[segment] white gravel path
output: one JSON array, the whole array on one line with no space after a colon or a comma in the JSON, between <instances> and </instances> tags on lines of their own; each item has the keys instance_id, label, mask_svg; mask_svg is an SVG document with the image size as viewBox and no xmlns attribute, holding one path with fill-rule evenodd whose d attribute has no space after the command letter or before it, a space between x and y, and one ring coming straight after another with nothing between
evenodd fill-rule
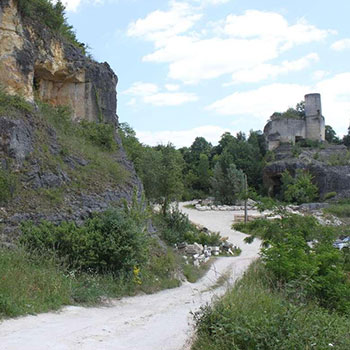
<instances>
[{"instance_id":1,"label":"white gravel path","mask_svg":"<svg viewBox=\"0 0 350 350\"><path fill-rule=\"evenodd\" d=\"M193 333L193 325L191 312L198 310L200 306L207 303L224 292L224 287L214 290L210 289L221 275L229 270L235 280L241 274L258 255L259 247L259 241L249 245L243 243L244 234L231 230L233 212L202 212L185 208L181 205L182 210L187 213L192 221L215 231L220 231L223 236L227 236L231 242L241 247L243 251L240 257L217 259L208 273L201 280L194 284L186 283L178 288L164 291L151 295L142 295L113 301L111 306L98 308L66 307L57 313L48 313L3 321L0 325L0 350L6 350L128 350L183 350L189 348L189 342Z\"/></svg>"}]
</instances>

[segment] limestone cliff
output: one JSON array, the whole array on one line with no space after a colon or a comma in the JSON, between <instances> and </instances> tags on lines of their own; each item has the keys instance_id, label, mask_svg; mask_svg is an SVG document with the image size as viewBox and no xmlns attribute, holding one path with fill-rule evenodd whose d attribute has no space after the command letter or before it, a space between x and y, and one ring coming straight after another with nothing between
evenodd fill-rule
<instances>
[{"instance_id":1,"label":"limestone cliff","mask_svg":"<svg viewBox=\"0 0 350 350\"><path fill-rule=\"evenodd\" d=\"M78 48L71 44L64 41L47 28L27 18L21 18L17 7L16 0L2 0L0 6L0 83L11 94L19 94L29 101L33 102L35 96L56 105L69 105L73 110L75 119L97 120L102 118L106 121L116 123L116 91L117 77L107 63L100 64L84 56Z\"/></svg>"},{"instance_id":2,"label":"limestone cliff","mask_svg":"<svg viewBox=\"0 0 350 350\"><path fill-rule=\"evenodd\" d=\"M8 238L16 229L21 221L29 219L37 221L43 219L59 222L63 220L81 221L95 211L100 211L123 198L131 200L135 187L140 195L142 187L132 165L127 159L117 132L118 120L116 113L116 93L117 77L107 63L98 63L82 54L81 50L56 34L48 28L27 18L22 18L18 9L16 0L0 0L0 92L15 96L21 96L26 100L6 107L6 99L0 102L0 180L6 176L15 180L17 190L10 200L1 203L0 193L0 216L0 241ZM70 128L75 128L74 121L85 121L113 125L115 142L119 145L118 150L107 152L86 142L76 122L78 136L66 131L68 121L65 126L60 126L58 120L62 117L54 108L46 107L42 110L40 106L41 101L53 106L67 106L71 108L73 123Z\"/></svg>"}]
</instances>

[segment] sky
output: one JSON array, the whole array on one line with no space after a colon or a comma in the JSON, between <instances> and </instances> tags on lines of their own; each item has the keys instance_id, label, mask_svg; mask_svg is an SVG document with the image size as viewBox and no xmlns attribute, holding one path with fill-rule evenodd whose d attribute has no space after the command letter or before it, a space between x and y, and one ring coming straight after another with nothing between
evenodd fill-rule
<instances>
[{"instance_id":1,"label":"sky","mask_svg":"<svg viewBox=\"0 0 350 350\"><path fill-rule=\"evenodd\" d=\"M66 4L68 21L75 29L79 40L89 45L92 56L99 62L108 62L119 78L117 90L118 100L117 112L120 122L127 122L135 130L140 141L149 145L172 143L177 147L190 146L198 135L216 144L224 132L228 131L234 134L239 131L262 130L270 116L275 112L282 112L304 99L304 95L310 93L321 93L323 114L327 124L332 126L339 136L346 134L350 121L350 28L349 24L350 0L132 0L63 0Z\"/></svg>"}]
</instances>

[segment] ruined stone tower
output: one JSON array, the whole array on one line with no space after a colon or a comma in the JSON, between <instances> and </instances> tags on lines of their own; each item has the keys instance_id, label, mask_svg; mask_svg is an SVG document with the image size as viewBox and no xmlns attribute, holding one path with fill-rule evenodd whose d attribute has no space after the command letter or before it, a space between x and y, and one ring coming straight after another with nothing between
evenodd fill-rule
<instances>
[{"instance_id":1,"label":"ruined stone tower","mask_svg":"<svg viewBox=\"0 0 350 350\"><path fill-rule=\"evenodd\" d=\"M306 139L318 141L325 141L325 120L323 116L322 117L321 97L319 93L309 94L305 95L305 110L306 132Z\"/></svg>"},{"instance_id":2,"label":"ruined stone tower","mask_svg":"<svg viewBox=\"0 0 350 350\"><path fill-rule=\"evenodd\" d=\"M268 150L274 150L282 143L287 143L294 144L299 141L305 139L316 141L325 141L325 120L322 115L321 100L321 96L317 93L305 95L305 117L288 115L288 117L283 116L280 112L278 116L268 122L264 128L264 132L268 145Z\"/></svg>"}]
</instances>

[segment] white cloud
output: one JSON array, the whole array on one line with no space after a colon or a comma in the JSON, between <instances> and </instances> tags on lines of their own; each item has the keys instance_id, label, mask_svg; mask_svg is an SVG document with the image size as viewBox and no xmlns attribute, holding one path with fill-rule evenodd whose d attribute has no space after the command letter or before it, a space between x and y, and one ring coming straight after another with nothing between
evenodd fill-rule
<instances>
[{"instance_id":1,"label":"white cloud","mask_svg":"<svg viewBox=\"0 0 350 350\"><path fill-rule=\"evenodd\" d=\"M314 72L313 71L312 78L315 80L319 80L323 79L329 75L329 72L322 70L318 70Z\"/></svg>"},{"instance_id":2,"label":"white cloud","mask_svg":"<svg viewBox=\"0 0 350 350\"><path fill-rule=\"evenodd\" d=\"M252 69L242 70L234 73L232 76L233 83L240 83L244 82L247 83L258 82L270 78L274 78L282 74L286 74L292 72L300 71L308 67L311 63L319 61L319 57L317 53L312 53L308 55L297 60L291 61L283 61L280 65L264 64L258 65Z\"/></svg>"},{"instance_id":3,"label":"white cloud","mask_svg":"<svg viewBox=\"0 0 350 350\"><path fill-rule=\"evenodd\" d=\"M193 102L197 101L198 99L197 95L193 93L189 93L179 92L172 93L168 92L170 93L159 93L152 95L148 96L144 96L143 99L144 103L151 104L155 106L176 106L184 104L184 103Z\"/></svg>"},{"instance_id":4,"label":"white cloud","mask_svg":"<svg viewBox=\"0 0 350 350\"><path fill-rule=\"evenodd\" d=\"M123 92L125 94L137 96L146 96L154 94L158 92L159 90L158 86L154 84L150 83L139 82L135 82L131 87Z\"/></svg>"},{"instance_id":5,"label":"white cloud","mask_svg":"<svg viewBox=\"0 0 350 350\"><path fill-rule=\"evenodd\" d=\"M165 87L168 91L178 91L180 89L180 85L174 84L166 84Z\"/></svg>"},{"instance_id":6,"label":"white cloud","mask_svg":"<svg viewBox=\"0 0 350 350\"><path fill-rule=\"evenodd\" d=\"M192 0L193 2L198 3L202 6L211 5L219 5L224 4L229 2L231 0Z\"/></svg>"},{"instance_id":7,"label":"white cloud","mask_svg":"<svg viewBox=\"0 0 350 350\"><path fill-rule=\"evenodd\" d=\"M171 131L168 130L152 132L153 131L136 131L137 136L142 143L153 146L160 144L167 144L169 141L178 147L190 146L193 142L197 136L204 137L207 141L212 143L217 144L223 133L228 132L235 134L236 130L232 130L213 125L206 125L187 130Z\"/></svg>"},{"instance_id":8,"label":"white cloud","mask_svg":"<svg viewBox=\"0 0 350 350\"><path fill-rule=\"evenodd\" d=\"M331 45L331 49L335 50L336 51L344 51L348 49L350 49L350 38L346 38L346 39L339 40L335 42Z\"/></svg>"},{"instance_id":9,"label":"white cloud","mask_svg":"<svg viewBox=\"0 0 350 350\"><path fill-rule=\"evenodd\" d=\"M296 45L317 41L319 41L326 38L332 31L322 30L310 24L304 19L299 20L296 24L290 25L286 19L281 14L274 12L269 12L254 10L248 10L242 15L229 15L226 19L226 23L223 29L224 33L233 37L250 38L263 38L276 41L280 45L280 49L284 50Z\"/></svg>"},{"instance_id":10,"label":"white cloud","mask_svg":"<svg viewBox=\"0 0 350 350\"><path fill-rule=\"evenodd\" d=\"M122 93L134 97L126 104L131 105L136 105L137 101L136 96L144 103L149 104L156 106L176 106L181 105L185 103L197 101L198 99L197 95L193 93L183 92L173 92L174 90L170 92L164 92L160 91L157 85L149 83L140 82L136 82L128 89ZM176 86L170 85L170 88L178 87Z\"/></svg>"},{"instance_id":11,"label":"white cloud","mask_svg":"<svg viewBox=\"0 0 350 350\"><path fill-rule=\"evenodd\" d=\"M62 1L65 6L67 11L76 12L79 6L82 1L83 0L64 0Z\"/></svg>"},{"instance_id":12,"label":"white cloud","mask_svg":"<svg viewBox=\"0 0 350 350\"><path fill-rule=\"evenodd\" d=\"M207 109L222 115L229 115L248 116L254 118L258 118L262 121L266 121L275 111L279 112L284 111L290 107L294 107L296 103L300 102L303 98L305 93L311 90L309 87L295 84L279 84L275 84L267 85L254 90L251 90L243 92L236 92L222 99L215 102L207 107Z\"/></svg>"},{"instance_id":13,"label":"white cloud","mask_svg":"<svg viewBox=\"0 0 350 350\"><path fill-rule=\"evenodd\" d=\"M143 19L139 19L135 22L133 22L129 25L127 33L129 36L140 37L146 40L153 41L157 47L165 45L167 39L186 32L193 27L193 26L201 17L201 15L196 13L194 8L190 4L183 2L172 1L171 6L169 11L163 11L157 10L149 14Z\"/></svg>"},{"instance_id":14,"label":"white cloud","mask_svg":"<svg viewBox=\"0 0 350 350\"><path fill-rule=\"evenodd\" d=\"M61 0L62 2L65 6L67 11L70 12L77 12L78 8L83 4L102 4L106 2L107 1L113 1L111 0ZM52 0L54 3L58 1L56 0Z\"/></svg>"},{"instance_id":15,"label":"white cloud","mask_svg":"<svg viewBox=\"0 0 350 350\"><path fill-rule=\"evenodd\" d=\"M317 84L315 91L322 93L322 112L326 119L326 123L332 126L341 136L347 133L347 128L349 127L350 119L350 72L346 72L334 76L328 79L322 81Z\"/></svg>"},{"instance_id":16,"label":"white cloud","mask_svg":"<svg viewBox=\"0 0 350 350\"><path fill-rule=\"evenodd\" d=\"M168 77L190 84L197 83L202 80L216 78L226 74L234 74L238 72L250 70L268 63L270 60L278 58L281 53L295 46L322 40L333 32L329 30L322 30L302 20L290 25L285 18L279 13L250 10L241 15L230 15L224 20L208 24L206 28L196 29L195 25L202 17L199 8L193 7L187 3L172 1L169 11L154 11L144 18L129 25L128 35L136 37L153 42L155 51L144 56L142 61L158 63L167 63L169 67ZM291 66L284 68L294 70ZM303 65L306 62L298 62Z\"/></svg>"}]
</instances>

